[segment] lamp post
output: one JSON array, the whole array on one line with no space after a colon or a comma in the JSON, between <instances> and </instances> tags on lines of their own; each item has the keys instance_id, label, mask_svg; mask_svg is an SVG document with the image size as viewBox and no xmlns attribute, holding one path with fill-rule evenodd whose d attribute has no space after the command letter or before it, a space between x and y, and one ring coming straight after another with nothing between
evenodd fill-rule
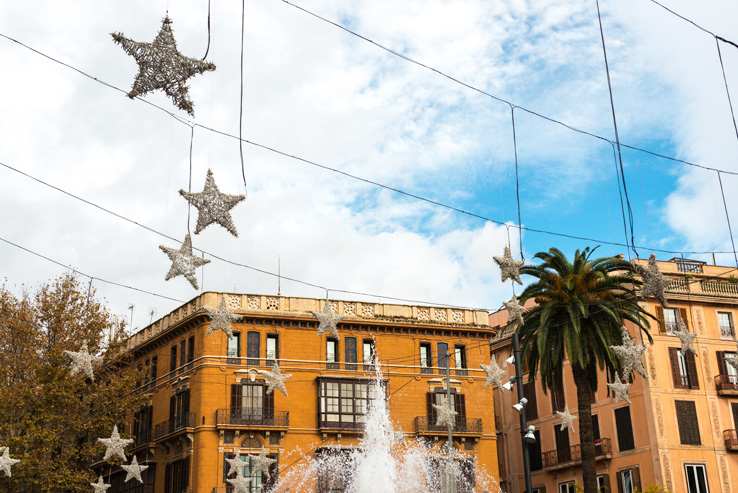
<instances>
[{"instance_id":1,"label":"lamp post","mask_svg":"<svg viewBox=\"0 0 738 493\"><path fill-rule=\"evenodd\" d=\"M523 459L526 493L532 493L532 485L528 442L525 438L527 431L528 433L524 406L519 412L520 418L520 425ZM522 369L520 363L520 353L518 333L514 332L512 336L512 340L515 372L515 381L517 384L518 403L528 403L523 394L522 379Z\"/></svg>"}]
</instances>

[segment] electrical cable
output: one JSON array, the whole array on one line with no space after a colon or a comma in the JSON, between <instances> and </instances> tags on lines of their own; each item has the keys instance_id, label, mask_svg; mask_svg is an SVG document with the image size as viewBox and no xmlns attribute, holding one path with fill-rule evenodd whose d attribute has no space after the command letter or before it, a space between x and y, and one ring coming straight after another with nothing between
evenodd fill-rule
<instances>
[{"instance_id":1,"label":"electrical cable","mask_svg":"<svg viewBox=\"0 0 738 493\"><path fill-rule=\"evenodd\" d=\"M248 193L243 152L243 140L242 136L243 118L243 91L244 79L243 75L244 65L244 43L245 21L245 0L242 0L241 38L240 53L240 88L239 121L239 151L243 182L244 182L244 194L247 198Z\"/></svg>"},{"instance_id":2,"label":"electrical cable","mask_svg":"<svg viewBox=\"0 0 738 493\"><path fill-rule=\"evenodd\" d=\"M736 263L736 267L738 268L738 254L736 254L736 250L729 216L727 206L720 173L717 173L718 176L722 198L726 215L726 218L728 226L731 242L733 249L734 258Z\"/></svg>"},{"instance_id":3,"label":"electrical cable","mask_svg":"<svg viewBox=\"0 0 738 493\"><path fill-rule=\"evenodd\" d=\"M514 107L511 103L510 107L511 111L512 130L513 134L514 153L516 188L516 194L518 218L518 225L522 226L520 201L519 182L518 163L517 148L516 135L515 122ZM525 262L522 240L522 235L519 230L519 241L521 260ZM509 227L508 229L508 244L509 242Z\"/></svg>"},{"instance_id":4,"label":"electrical cable","mask_svg":"<svg viewBox=\"0 0 738 493\"><path fill-rule=\"evenodd\" d=\"M695 27L704 32L712 36L720 39L738 48L738 44L718 36L712 32L686 17L672 10L655 0L649 0L655 4L679 18L691 24Z\"/></svg>"}]
</instances>

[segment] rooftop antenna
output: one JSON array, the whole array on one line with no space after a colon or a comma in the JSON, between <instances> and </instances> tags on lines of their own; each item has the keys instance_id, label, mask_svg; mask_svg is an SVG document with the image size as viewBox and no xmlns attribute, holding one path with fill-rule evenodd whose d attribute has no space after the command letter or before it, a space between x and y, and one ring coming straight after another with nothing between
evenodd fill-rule
<instances>
[{"instance_id":1,"label":"rooftop antenna","mask_svg":"<svg viewBox=\"0 0 738 493\"><path fill-rule=\"evenodd\" d=\"M150 320L149 325L151 324L155 315L157 311L155 307L150 307L149 312L150 310Z\"/></svg>"},{"instance_id":2,"label":"rooftop antenna","mask_svg":"<svg viewBox=\"0 0 738 493\"><path fill-rule=\"evenodd\" d=\"M130 321L130 328L132 331L133 327L133 318L134 308L135 306L132 302L128 307L128 308L131 312Z\"/></svg>"}]
</instances>

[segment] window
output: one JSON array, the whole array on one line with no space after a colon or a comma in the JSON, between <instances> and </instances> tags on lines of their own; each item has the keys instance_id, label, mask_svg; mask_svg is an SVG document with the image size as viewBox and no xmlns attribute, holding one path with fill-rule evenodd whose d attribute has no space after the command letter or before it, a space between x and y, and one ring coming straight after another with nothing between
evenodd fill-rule
<instances>
[{"instance_id":1,"label":"window","mask_svg":"<svg viewBox=\"0 0 738 493\"><path fill-rule=\"evenodd\" d=\"M315 455L323 466L318 468L318 475L317 493L342 493L346 491L350 482L349 468L342 467L342 465L348 463L350 456L350 450L345 449L327 448L322 448L317 450Z\"/></svg>"},{"instance_id":2,"label":"window","mask_svg":"<svg viewBox=\"0 0 738 493\"><path fill-rule=\"evenodd\" d=\"M158 369L158 356L154 356L151 358L150 377L152 385L153 386L157 385L156 384L157 375Z\"/></svg>"},{"instance_id":3,"label":"window","mask_svg":"<svg viewBox=\"0 0 738 493\"><path fill-rule=\"evenodd\" d=\"M665 330L668 335L673 335L673 331L678 330L678 317L676 308L665 308L664 312Z\"/></svg>"},{"instance_id":4,"label":"window","mask_svg":"<svg viewBox=\"0 0 738 493\"><path fill-rule=\"evenodd\" d=\"M569 481L564 483L559 483L559 490L558 488L559 493L576 493L575 481Z\"/></svg>"},{"instance_id":5,"label":"window","mask_svg":"<svg viewBox=\"0 0 738 493\"><path fill-rule=\"evenodd\" d=\"M153 406L142 406L139 410L134 413L133 432L134 446L138 446L152 441L152 424Z\"/></svg>"},{"instance_id":6,"label":"window","mask_svg":"<svg viewBox=\"0 0 738 493\"><path fill-rule=\"evenodd\" d=\"M719 326L722 339L735 340L735 335L732 317L732 314L728 312L717 312Z\"/></svg>"},{"instance_id":7,"label":"window","mask_svg":"<svg viewBox=\"0 0 738 493\"><path fill-rule=\"evenodd\" d=\"M186 346L187 342L186 340L182 340L181 342L180 340L180 360L179 365L180 367L185 365L186 361Z\"/></svg>"},{"instance_id":8,"label":"window","mask_svg":"<svg viewBox=\"0 0 738 493\"><path fill-rule=\"evenodd\" d=\"M597 493L610 493L610 488L609 475L605 474L603 475L599 475L596 477Z\"/></svg>"},{"instance_id":9,"label":"window","mask_svg":"<svg viewBox=\"0 0 738 493\"><path fill-rule=\"evenodd\" d=\"M534 382L526 382L523 386L523 392L524 396L528 401L525 407L526 420L530 421L533 420L538 419L537 404L536 399L535 386Z\"/></svg>"},{"instance_id":10,"label":"window","mask_svg":"<svg viewBox=\"0 0 738 493\"><path fill-rule=\"evenodd\" d=\"M554 426L557 456L557 463L559 464L568 462L572 460L569 436L569 429L565 427L562 431L560 426Z\"/></svg>"},{"instance_id":11,"label":"window","mask_svg":"<svg viewBox=\"0 0 738 493\"><path fill-rule=\"evenodd\" d=\"M265 424L270 425L274 424L274 393L265 394L265 383L262 379L254 382L248 381L247 383L235 384L231 385L231 403L230 424L237 424L254 425Z\"/></svg>"},{"instance_id":12,"label":"window","mask_svg":"<svg viewBox=\"0 0 738 493\"><path fill-rule=\"evenodd\" d=\"M278 338L278 334L267 334L266 343L266 360L267 358L266 366L274 366L275 361L279 360Z\"/></svg>"},{"instance_id":13,"label":"window","mask_svg":"<svg viewBox=\"0 0 738 493\"><path fill-rule=\"evenodd\" d=\"M144 364L144 386L147 386L150 381L150 359L147 359Z\"/></svg>"},{"instance_id":14,"label":"window","mask_svg":"<svg viewBox=\"0 0 738 493\"><path fill-rule=\"evenodd\" d=\"M725 356L728 355L733 355L737 353L733 352L728 352L718 351L717 356L721 387L724 389L729 389L733 390L738 389L738 371L731 365L726 363Z\"/></svg>"},{"instance_id":15,"label":"window","mask_svg":"<svg viewBox=\"0 0 738 493\"><path fill-rule=\"evenodd\" d=\"M437 343L437 354L438 358L439 374L444 375L449 364L448 351L448 343Z\"/></svg>"},{"instance_id":16,"label":"window","mask_svg":"<svg viewBox=\"0 0 738 493\"><path fill-rule=\"evenodd\" d=\"M170 397L169 427L168 432L171 433L185 427L192 427L195 423L191 421L190 412L190 393L189 388L185 390L181 391Z\"/></svg>"},{"instance_id":17,"label":"window","mask_svg":"<svg viewBox=\"0 0 738 493\"><path fill-rule=\"evenodd\" d=\"M601 435L600 434L599 419L599 415L596 414L592 416L593 437L595 444L595 455L599 456L603 455Z\"/></svg>"},{"instance_id":18,"label":"window","mask_svg":"<svg viewBox=\"0 0 738 493\"><path fill-rule=\"evenodd\" d=\"M437 426L437 413L433 405L444 406L448 406L448 397L444 390L426 393L426 408L427 414L428 430L442 431L447 429L447 426ZM454 425L453 430L457 432L467 432L467 425L465 405L465 395L457 393L451 393L451 409L457 412Z\"/></svg>"},{"instance_id":19,"label":"window","mask_svg":"<svg viewBox=\"0 0 738 493\"><path fill-rule=\"evenodd\" d=\"M189 337L188 342L188 347L187 362L190 363L194 361L195 347L195 337L194 335Z\"/></svg>"},{"instance_id":20,"label":"window","mask_svg":"<svg viewBox=\"0 0 738 493\"><path fill-rule=\"evenodd\" d=\"M432 374L432 351L430 343L420 343L420 358L421 374Z\"/></svg>"},{"instance_id":21,"label":"window","mask_svg":"<svg viewBox=\"0 0 738 493\"><path fill-rule=\"evenodd\" d=\"M619 448L620 452L635 449L630 412L630 407L615 408L615 418Z\"/></svg>"},{"instance_id":22,"label":"window","mask_svg":"<svg viewBox=\"0 0 738 493\"><path fill-rule=\"evenodd\" d=\"M364 371L374 371L374 367L373 365L376 361L376 354L375 341L372 339L365 339L363 342L363 353Z\"/></svg>"},{"instance_id":23,"label":"window","mask_svg":"<svg viewBox=\"0 0 738 493\"><path fill-rule=\"evenodd\" d=\"M338 363L338 341L330 338L326 340L326 353L327 369L340 369L340 363Z\"/></svg>"},{"instance_id":24,"label":"window","mask_svg":"<svg viewBox=\"0 0 738 493\"><path fill-rule=\"evenodd\" d=\"M179 493L187 490L189 486L190 463L190 459L188 456L187 458L167 464L165 470L165 478L164 493Z\"/></svg>"},{"instance_id":25,"label":"window","mask_svg":"<svg viewBox=\"0 0 738 493\"><path fill-rule=\"evenodd\" d=\"M563 390L557 389L551 389L551 403L553 412L563 412L565 405L564 395Z\"/></svg>"},{"instance_id":26,"label":"window","mask_svg":"<svg viewBox=\"0 0 738 493\"><path fill-rule=\"evenodd\" d=\"M637 467L618 471L617 475L618 493L634 493L642 491L641 490L639 468Z\"/></svg>"},{"instance_id":27,"label":"window","mask_svg":"<svg viewBox=\"0 0 738 493\"><path fill-rule=\"evenodd\" d=\"M247 337L247 365L252 366L259 366L260 350L260 332L248 332Z\"/></svg>"},{"instance_id":28,"label":"window","mask_svg":"<svg viewBox=\"0 0 738 493\"><path fill-rule=\"evenodd\" d=\"M319 396L319 428L362 429L365 422L365 416L368 406L369 393L368 389L372 382L368 380L326 379L320 379L318 384Z\"/></svg>"},{"instance_id":29,"label":"window","mask_svg":"<svg viewBox=\"0 0 738 493\"><path fill-rule=\"evenodd\" d=\"M177 366L177 346L173 345L170 350L170 369L169 371L171 372L175 370Z\"/></svg>"},{"instance_id":30,"label":"window","mask_svg":"<svg viewBox=\"0 0 738 493\"><path fill-rule=\"evenodd\" d=\"M154 493L155 475L156 463L148 463L148 468L140 473L144 484L139 483L135 478L125 482L127 475L126 471L121 471L112 474L110 478L105 480L111 487L106 493Z\"/></svg>"},{"instance_id":31,"label":"window","mask_svg":"<svg viewBox=\"0 0 738 493\"><path fill-rule=\"evenodd\" d=\"M690 445L701 445L700 435L695 403L694 401L685 401L675 400L676 416L680 434L681 444Z\"/></svg>"},{"instance_id":32,"label":"window","mask_svg":"<svg viewBox=\"0 0 738 493\"><path fill-rule=\"evenodd\" d=\"M227 347L227 364L231 364L240 365L241 347L241 332L233 332L232 337L228 338Z\"/></svg>"},{"instance_id":33,"label":"window","mask_svg":"<svg viewBox=\"0 0 738 493\"><path fill-rule=\"evenodd\" d=\"M699 389L699 381L697 375L696 365L693 353L689 351L682 355L681 351L677 348L669 348L669 352L671 363L673 379L675 388L690 389Z\"/></svg>"},{"instance_id":34,"label":"window","mask_svg":"<svg viewBox=\"0 0 738 493\"><path fill-rule=\"evenodd\" d=\"M141 381L140 379L143 374L143 368L141 364L138 364L136 368L136 380L135 387L137 388L141 386Z\"/></svg>"},{"instance_id":35,"label":"window","mask_svg":"<svg viewBox=\"0 0 738 493\"><path fill-rule=\"evenodd\" d=\"M686 475L687 479L688 493L709 493L707 481L707 477L704 464L686 464L685 467Z\"/></svg>"},{"instance_id":36,"label":"window","mask_svg":"<svg viewBox=\"0 0 738 493\"><path fill-rule=\"evenodd\" d=\"M455 370L456 375L461 376L468 376L466 354L466 350L465 346L461 345L455 345L454 350L454 357L456 372Z\"/></svg>"},{"instance_id":37,"label":"window","mask_svg":"<svg viewBox=\"0 0 738 493\"><path fill-rule=\"evenodd\" d=\"M528 447L531 471L541 470L543 466L542 463L542 448L540 434L540 430L534 430L535 439L535 443L527 443Z\"/></svg>"},{"instance_id":38,"label":"window","mask_svg":"<svg viewBox=\"0 0 738 493\"><path fill-rule=\"evenodd\" d=\"M681 319L688 331L689 329L689 325L687 316L687 312L685 308L663 308L657 305L656 310L657 319L659 320L659 330L661 334L673 335L673 332L679 328L679 322Z\"/></svg>"}]
</instances>

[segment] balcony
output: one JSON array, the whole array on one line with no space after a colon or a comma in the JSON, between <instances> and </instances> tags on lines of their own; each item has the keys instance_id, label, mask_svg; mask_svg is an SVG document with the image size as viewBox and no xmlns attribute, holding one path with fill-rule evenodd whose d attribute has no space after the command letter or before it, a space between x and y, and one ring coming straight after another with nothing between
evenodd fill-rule
<instances>
[{"instance_id":1,"label":"balcony","mask_svg":"<svg viewBox=\"0 0 738 493\"><path fill-rule=\"evenodd\" d=\"M738 283L733 283L726 281L684 279L670 278L667 286L666 291L671 293L728 298L738 298Z\"/></svg>"},{"instance_id":2,"label":"balcony","mask_svg":"<svg viewBox=\"0 0 738 493\"><path fill-rule=\"evenodd\" d=\"M134 442L128 446L128 451L132 452L149 444L154 442L153 435L153 430L150 428L139 431L130 438L134 438Z\"/></svg>"},{"instance_id":3,"label":"balcony","mask_svg":"<svg viewBox=\"0 0 738 493\"><path fill-rule=\"evenodd\" d=\"M581 464L581 452L580 444L559 450L554 450L542 453L543 470L556 470L575 466ZM609 438L604 438L599 440L598 444L596 440L595 451L596 461L606 460L611 459L612 455L610 440Z\"/></svg>"},{"instance_id":4,"label":"balcony","mask_svg":"<svg viewBox=\"0 0 738 493\"><path fill-rule=\"evenodd\" d=\"M454 425L452 429L454 434L471 435L482 435L483 431L482 418L465 418L456 416ZM445 435L449 432L447 426L439 426L435 424L430 424L427 416L417 416L414 421L415 425L415 433L421 435Z\"/></svg>"},{"instance_id":5,"label":"balcony","mask_svg":"<svg viewBox=\"0 0 738 493\"><path fill-rule=\"evenodd\" d=\"M196 413L188 413L173 418L158 424L154 428L154 440L158 441L170 435L180 432L189 428L194 428L196 420Z\"/></svg>"},{"instance_id":6,"label":"balcony","mask_svg":"<svg viewBox=\"0 0 738 493\"><path fill-rule=\"evenodd\" d=\"M724 430L723 435L726 449L729 451L738 451L738 431L734 429L729 430Z\"/></svg>"},{"instance_id":7,"label":"balcony","mask_svg":"<svg viewBox=\"0 0 738 493\"><path fill-rule=\"evenodd\" d=\"M734 375L719 375L714 378L715 381L716 389L719 395L732 396L738 396L738 376Z\"/></svg>"},{"instance_id":8,"label":"balcony","mask_svg":"<svg viewBox=\"0 0 738 493\"><path fill-rule=\"evenodd\" d=\"M269 429L278 428L285 429L289 428L289 411L257 410L238 408L232 409L218 409L216 412L216 425L219 427L228 427L252 429Z\"/></svg>"},{"instance_id":9,"label":"balcony","mask_svg":"<svg viewBox=\"0 0 738 493\"><path fill-rule=\"evenodd\" d=\"M227 355L226 364L229 365L240 365L241 363L240 354L240 350L231 348L227 350Z\"/></svg>"}]
</instances>

